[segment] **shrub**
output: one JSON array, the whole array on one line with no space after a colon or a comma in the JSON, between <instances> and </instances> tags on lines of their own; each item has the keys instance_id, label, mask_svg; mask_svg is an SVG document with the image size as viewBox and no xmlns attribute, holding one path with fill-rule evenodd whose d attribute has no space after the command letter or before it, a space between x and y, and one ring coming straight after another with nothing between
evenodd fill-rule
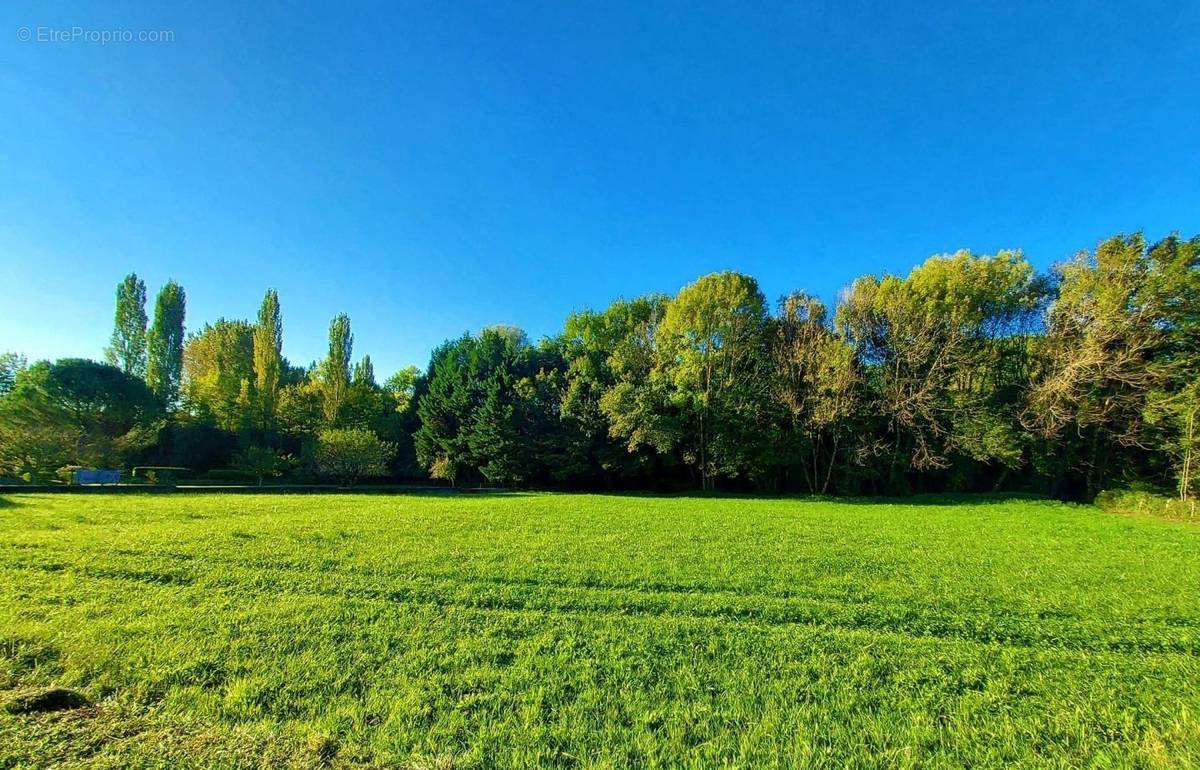
<instances>
[{"instance_id":1,"label":"shrub","mask_svg":"<svg viewBox=\"0 0 1200 770\"><path fill-rule=\"evenodd\" d=\"M323 475L332 476L348 487L352 487L361 477L387 474L387 464L394 455L396 448L394 444L380 440L372 431L353 427L353 429L333 429L322 431L318 436L315 457L317 468Z\"/></svg>"},{"instance_id":2,"label":"shrub","mask_svg":"<svg viewBox=\"0 0 1200 770\"><path fill-rule=\"evenodd\" d=\"M234 465L257 481L258 486L262 486L264 477L275 477L279 476L292 465L292 457L266 447L252 446L234 455Z\"/></svg>"},{"instance_id":3,"label":"shrub","mask_svg":"<svg viewBox=\"0 0 1200 770\"><path fill-rule=\"evenodd\" d=\"M444 457L439 457L430 465L429 474L431 478L439 480L445 480L449 482L451 486L454 486L456 479L456 470L454 464Z\"/></svg>"},{"instance_id":4,"label":"shrub","mask_svg":"<svg viewBox=\"0 0 1200 770\"><path fill-rule=\"evenodd\" d=\"M75 472L84 468L85 466L69 464L61 467L57 469L56 474L59 480L64 484L70 485L75 483Z\"/></svg>"},{"instance_id":5,"label":"shrub","mask_svg":"<svg viewBox=\"0 0 1200 770\"><path fill-rule=\"evenodd\" d=\"M1137 490L1107 490L1099 493L1094 502L1097 507L1110 512L1149 515L1171 519L1196 520L1200 515L1196 500L1185 501L1178 498Z\"/></svg>"}]
</instances>

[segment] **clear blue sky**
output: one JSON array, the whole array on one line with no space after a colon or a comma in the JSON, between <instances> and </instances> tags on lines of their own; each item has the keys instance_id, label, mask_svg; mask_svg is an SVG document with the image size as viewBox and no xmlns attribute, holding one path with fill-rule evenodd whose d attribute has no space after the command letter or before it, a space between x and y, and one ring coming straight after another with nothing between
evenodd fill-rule
<instances>
[{"instance_id":1,"label":"clear blue sky","mask_svg":"<svg viewBox=\"0 0 1200 770\"><path fill-rule=\"evenodd\" d=\"M291 3L4 3L0 36L0 347L39 357L99 356L110 330L114 284L131 269L145 278L151 295L170 276L186 286L190 328L219 316L252 318L267 286L280 290L287 356L302 364L322 354L329 317L344 310L352 317L357 353L370 352L382 376L407 363L425 364L431 347L447 337L495 323L517 323L535 337L555 331L568 311L650 291L673 291L702 273L731 268L757 276L769 299L799 287L828 297L861 272L902 272L932 253L1020 247L1042 267L1117 231L1200 232L1200 3L1180 2L1083 3L745 3L336 3L319 12ZM171 30L174 42L38 42L39 28Z\"/></svg>"}]
</instances>

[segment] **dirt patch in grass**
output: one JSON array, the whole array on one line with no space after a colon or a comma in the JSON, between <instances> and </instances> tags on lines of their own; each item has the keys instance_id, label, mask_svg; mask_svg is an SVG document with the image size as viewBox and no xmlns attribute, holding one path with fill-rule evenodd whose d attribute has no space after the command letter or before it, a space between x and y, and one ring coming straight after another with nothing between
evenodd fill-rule
<instances>
[{"instance_id":1,"label":"dirt patch in grass","mask_svg":"<svg viewBox=\"0 0 1200 770\"><path fill-rule=\"evenodd\" d=\"M23 691L8 698L4 705L5 710L11 714L30 714L77 709L90 705L88 699L76 691L67 688L57 687L49 687L40 689Z\"/></svg>"}]
</instances>

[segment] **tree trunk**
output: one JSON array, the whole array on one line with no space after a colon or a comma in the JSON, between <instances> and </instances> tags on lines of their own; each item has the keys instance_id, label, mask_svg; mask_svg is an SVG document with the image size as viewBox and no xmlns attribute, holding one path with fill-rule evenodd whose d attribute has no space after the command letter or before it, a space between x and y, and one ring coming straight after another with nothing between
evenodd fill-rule
<instances>
[{"instance_id":1,"label":"tree trunk","mask_svg":"<svg viewBox=\"0 0 1200 770\"><path fill-rule=\"evenodd\" d=\"M824 481L822 485L820 493L823 495L827 493L833 470L836 463L839 440L836 434L833 439L830 457Z\"/></svg>"},{"instance_id":2,"label":"tree trunk","mask_svg":"<svg viewBox=\"0 0 1200 770\"><path fill-rule=\"evenodd\" d=\"M1194 452L1196 423L1196 410L1192 410L1188 415L1185 431L1184 442L1184 449L1180 475L1179 485L1180 499L1186 501L1190 495L1191 478L1191 470Z\"/></svg>"}]
</instances>

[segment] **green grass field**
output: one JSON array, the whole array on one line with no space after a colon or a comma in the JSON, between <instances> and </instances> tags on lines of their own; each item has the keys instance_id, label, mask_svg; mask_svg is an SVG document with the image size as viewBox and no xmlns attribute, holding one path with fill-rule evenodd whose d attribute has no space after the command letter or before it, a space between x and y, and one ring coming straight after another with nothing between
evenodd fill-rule
<instances>
[{"instance_id":1,"label":"green grass field","mask_svg":"<svg viewBox=\"0 0 1200 770\"><path fill-rule=\"evenodd\" d=\"M88 704L52 712L0 713L0 767L746 767L1188 767L1200 765L1200 525L1103 513L1095 508L1029 500L879 504L773 499L558 495L175 495L11 495L0 502L0 701L53 685L77 690Z\"/></svg>"}]
</instances>

